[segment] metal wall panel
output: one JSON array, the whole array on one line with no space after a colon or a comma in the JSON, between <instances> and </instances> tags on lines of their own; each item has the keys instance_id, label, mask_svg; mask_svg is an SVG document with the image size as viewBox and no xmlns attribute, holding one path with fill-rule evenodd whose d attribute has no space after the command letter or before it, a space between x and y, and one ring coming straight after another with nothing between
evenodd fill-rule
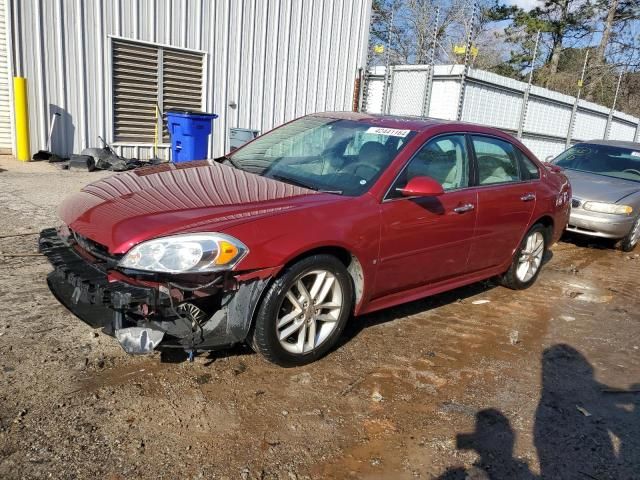
<instances>
[{"instance_id":1,"label":"metal wall panel","mask_svg":"<svg viewBox=\"0 0 640 480\"><path fill-rule=\"evenodd\" d=\"M11 94L12 88L11 84L12 80L10 73L10 61L8 36L10 15L8 11L8 7L7 0L0 0L0 152L6 152L11 150L12 146L12 107Z\"/></svg>"},{"instance_id":2,"label":"metal wall panel","mask_svg":"<svg viewBox=\"0 0 640 480\"><path fill-rule=\"evenodd\" d=\"M438 79L436 76L433 81L431 99L429 109L429 117L448 120L455 120L457 113L458 97L460 93L460 82L456 79Z\"/></svg>"},{"instance_id":3,"label":"metal wall panel","mask_svg":"<svg viewBox=\"0 0 640 480\"><path fill-rule=\"evenodd\" d=\"M53 148L57 153L68 154L98 144L97 136L113 141L111 82L111 38L116 37L166 45L205 53L202 109L221 115L214 123L210 147L210 156L219 156L228 150L228 127L254 128L263 132L303 114L318 111L351 109L354 83L358 68L363 68L366 57L371 0L132 0L6 0L14 12L13 42L16 55L11 73L28 77L30 120L32 151L44 147L52 113L59 112L61 116L54 135ZM130 146L142 159L149 145L122 144L122 151L130 152Z\"/></svg>"},{"instance_id":4,"label":"metal wall panel","mask_svg":"<svg viewBox=\"0 0 640 480\"><path fill-rule=\"evenodd\" d=\"M584 140L603 139L604 137L607 120L606 115L590 111L586 111L579 109L576 115L575 123L572 140Z\"/></svg>"},{"instance_id":5,"label":"metal wall panel","mask_svg":"<svg viewBox=\"0 0 640 480\"><path fill-rule=\"evenodd\" d=\"M522 141L539 159L543 161L550 157L554 157L565 151L565 141L560 139L556 139L537 137L529 135L523 135Z\"/></svg>"},{"instance_id":6,"label":"metal wall panel","mask_svg":"<svg viewBox=\"0 0 640 480\"><path fill-rule=\"evenodd\" d=\"M542 98L530 96L524 125L524 130L531 133L555 137L566 137L570 122L572 107L570 104L552 102Z\"/></svg>"},{"instance_id":7,"label":"metal wall panel","mask_svg":"<svg viewBox=\"0 0 640 480\"><path fill-rule=\"evenodd\" d=\"M492 126L514 134L518 129L523 98L528 84L488 72L472 69L466 78L462 120ZM540 158L559 154L564 150L575 98L532 85L523 130L523 142ZM427 65L402 65L393 67L390 73L390 89L389 114L420 116L428 69ZM463 65L435 65L431 99L428 117L450 120L456 119ZM604 138L610 108L581 100L578 105L571 142ZM377 67L366 83L366 110L371 113L380 113L384 95L384 67ZM640 119L616 110L613 117L609 134L610 139L633 141Z\"/></svg>"},{"instance_id":8,"label":"metal wall panel","mask_svg":"<svg viewBox=\"0 0 640 480\"><path fill-rule=\"evenodd\" d=\"M473 122L508 130L517 131L522 101L522 96L508 90L501 90L490 86L486 84L478 84L470 82L466 85L463 109L463 117L465 121Z\"/></svg>"},{"instance_id":9,"label":"metal wall panel","mask_svg":"<svg viewBox=\"0 0 640 480\"><path fill-rule=\"evenodd\" d=\"M389 101L389 112L398 115L405 115L420 116L422 112L424 94L427 83L427 72L423 71L407 70L394 71L393 78L393 84Z\"/></svg>"},{"instance_id":10,"label":"metal wall panel","mask_svg":"<svg viewBox=\"0 0 640 480\"><path fill-rule=\"evenodd\" d=\"M383 106L382 104L384 96L384 86L385 80L384 76L380 77L376 76L377 77L369 77L366 84L366 103L364 107L368 113L379 114L383 112Z\"/></svg>"},{"instance_id":11,"label":"metal wall panel","mask_svg":"<svg viewBox=\"0 0 640 480\"><path fill-rule=\"evenodd\" d=\"M615 117L612 121L609 134L608 139L615 140L620 140L633 141L635 134L636 130L636 126L630 123L618 120Z\"/></svg>"}]
</instances>

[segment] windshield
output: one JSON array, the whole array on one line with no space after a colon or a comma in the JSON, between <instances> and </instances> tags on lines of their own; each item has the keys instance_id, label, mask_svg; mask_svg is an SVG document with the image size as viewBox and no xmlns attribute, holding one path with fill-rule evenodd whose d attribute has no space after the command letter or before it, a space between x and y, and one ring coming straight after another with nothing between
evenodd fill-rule
<instances>
[{"instance_id":1,"label":"windshield","mask_svg":"<svg viewBox=\"0 0 640 480\"><path fill-rule=\"evenodd\" d=\"M301 118L265 134L229 156L228 160L236 167L249 172L316 190L352 196L360 195L369 188L414 135L413 131L378 127L365 122L316 116Z\"/></svg>"},{"instance_id":2,"label":"windshield","mask_svg":"<svg viewBox=\"0 0 640 480\"><path fill-rule=\"evenodd\" d=\"M615 146L591 144L576 144L558 156L552 163L564 168L592 173L629 180L640 182L640 144L638 150Z\"/></svg>"}]
</instances>

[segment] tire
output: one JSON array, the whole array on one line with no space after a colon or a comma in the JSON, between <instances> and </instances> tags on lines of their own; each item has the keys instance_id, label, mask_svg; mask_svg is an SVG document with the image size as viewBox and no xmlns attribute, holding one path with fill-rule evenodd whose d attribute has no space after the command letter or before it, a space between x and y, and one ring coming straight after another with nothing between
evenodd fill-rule
<instances>
[{"instance_id":1,"label":"tire","mask_svg":"<svg viewBox=\"0 0 640 480\"><path fill-rule=\"evenodd\" d=\"M535 224L527 233L515 253L511 264L507 272L502 275L501 282L505 287L515 290L522 290L530 287L536 280L541 270L543 259L548 247L549 239L549 233L547 227L541 224ZM523 270L518 271L523 265L524 262L528 263L529 267L533 267L534 271L527 270L527 275L522 275ZM524 255L529 257L526 261L523 260ZM530 245L530 241L535 242ZM542 251L539 251L541 245ZM541 240L541 244L537 243Z\"/></svg>"},{"instance_id":2,"label":"tire","mask_svg":"<svg viewBox=\"0 0 640 480\"><path fill-rule=\"evenodd\" d=\"M634 250L640 240L640 216L635 221L631 230L628 235L621 240L619 244L620 249L625 252L630 252Z\"/></svg>"},{"instance_id":3,"label":"tire","mask_svg":"<svg viewBox=\"0 0 640 480\"><path fill-rule=\"evenodd\" d=\"M330 255L318 254L303 259L285 269L268 288L258 308L252 333L250 339L252 348L269 361L283 367L293 367L310 363L324 356L335 346L351 313L353 305L353 286L351 277L344 265L336 258ZM316 305L308 300L314 295ZM305 289L299 288L301 282ZM340 304L339 308L334 306Z\"/></svg>"}]
</instances>

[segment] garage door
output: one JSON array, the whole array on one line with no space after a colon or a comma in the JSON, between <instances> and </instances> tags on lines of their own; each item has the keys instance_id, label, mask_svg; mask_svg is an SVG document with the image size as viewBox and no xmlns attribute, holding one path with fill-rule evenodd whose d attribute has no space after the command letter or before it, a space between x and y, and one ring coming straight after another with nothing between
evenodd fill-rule
<instances>
[{"instance_id":1,"label":"garage door","mask_svg":"<svg viewBox=\"0 0 640 480\"><path fill-rule=\"evenodd\" d=\"M8 42L6 26L7 10L7 0L0 0L0 153L11 153L12 145L12 131L10 110L11 106L10 100L9 89L10 76L8 65Z\"/></svg>"}]
</instances>

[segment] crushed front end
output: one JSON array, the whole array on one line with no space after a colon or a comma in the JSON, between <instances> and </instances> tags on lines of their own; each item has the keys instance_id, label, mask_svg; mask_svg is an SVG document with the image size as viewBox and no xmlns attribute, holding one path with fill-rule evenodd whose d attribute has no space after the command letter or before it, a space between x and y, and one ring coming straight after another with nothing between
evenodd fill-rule
<instances>
[{"instance_id":1,"label":"crushed front end","mask_svg":"<svg viewBox=\"0 0 640 480\"><path fill-rule=\"evenodd\" d=\"M268 272L259 272L255 275L244 275L242 282L231 271L200 274L178 275L128 271L117 267L122 256L111 256L106 248L76 233L63 228L42 230L38 247L55 269L46 278L51 291L64 306L87 324L117 338L126 352L134 354L150 353L159 346L180 348L190 352L220 348L245 341L250 328L254 310L268 281Z\"/></svg>"}]
</instances>

